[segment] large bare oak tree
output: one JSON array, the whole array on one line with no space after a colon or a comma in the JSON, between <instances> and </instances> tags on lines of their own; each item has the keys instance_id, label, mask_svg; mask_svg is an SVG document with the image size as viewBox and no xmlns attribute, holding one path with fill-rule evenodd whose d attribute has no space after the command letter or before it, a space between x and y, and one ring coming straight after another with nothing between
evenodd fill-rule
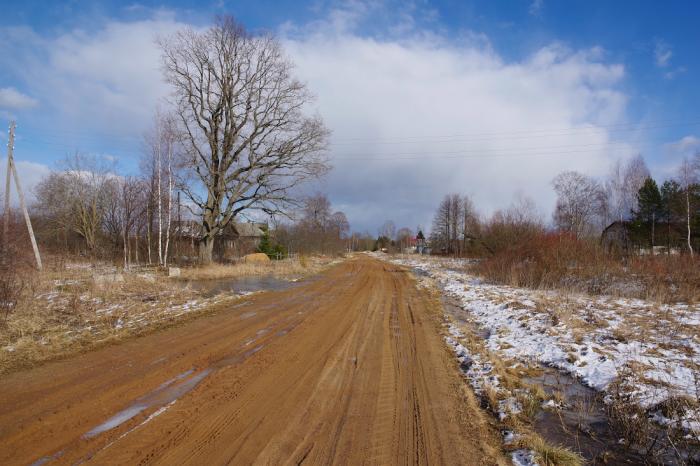
<instances>
[{"instance_id":1,"label":"large bare oak tree","mask_svg":"<svg viewBox=\"0 0 700 466\"><path fill-rule=\"evenodd\" d=\"M215 238L237 216L251 208L268 213L281 213L293 200L294 188L311 177L317 176L327 169L325 154L328 132L320 118L307 116L304 109L312 98L305 85L292 76L293 65L285 56L279 42L271 36L250 34L230 17L221 17L211 28L202 32L186 29L161 40L165 78L172 87L175 112L178 116L183 156L181 161L187 175L180 187L194 204L202 219L202 230L199 246L199 258L202 263L211 262Z\"/></svg>"}]
</instances>

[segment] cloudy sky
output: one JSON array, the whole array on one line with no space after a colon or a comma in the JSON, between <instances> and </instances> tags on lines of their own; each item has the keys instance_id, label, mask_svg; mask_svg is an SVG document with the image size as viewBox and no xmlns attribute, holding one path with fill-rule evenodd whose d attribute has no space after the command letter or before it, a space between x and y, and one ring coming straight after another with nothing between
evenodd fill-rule
<instances>
[{"instance_id":1,"label":"cloudy sky","mask_svg":"<svg viewBox=\"0 0 700 466\"><path fill-rule=\"evenodd\" d=\"M335 207L346 212L354 230L375 232L381 223L390 218L399 226L429 225L434 207L447 192L468 193L484 216L509 204L516 195L532 196L548 219L555 199L549 182L559 172L569 168L603 178L614 161L642 153L657 179L670 176L682 156L700 150L700 89L697 85L700 3L639 1L631 9L626 2L528 0L484 1L294 1L140 2L49 2L31 1L6 3L0 22L0 122L18 121L15 156L25 185L30 188L62 158L77 150L117 160L121 172L136 173L143 134L159 101L169 92L159 71L159 53L153 39L189 25L204 29L216 14L230 13L252 31L272 31L281 39L300 76L317 97L310 111L318 112L332 131L330 154L334 169L324 181L307 189L327 192Z\"/></svg>"}]
</instances>

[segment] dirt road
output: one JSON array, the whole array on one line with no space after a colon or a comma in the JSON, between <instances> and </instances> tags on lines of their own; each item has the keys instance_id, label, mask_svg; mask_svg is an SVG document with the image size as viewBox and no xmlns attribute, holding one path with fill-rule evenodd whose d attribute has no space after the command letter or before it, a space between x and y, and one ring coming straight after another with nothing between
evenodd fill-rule
<instances>
[{"instance_id":1,"label":"dirt road","mask_svg":"<svg viewBox=\"0 0 700 466\"><path fill-rule=\"evenodd\" d=\"M180 464L493 464L499 461L495 440L473 398L466 390L439 335L441 312L430 296L417 289L409 273L393 265L364 257L350 260L290 290L251 296L208 317L117 345L5 377L0 383L0 464L135 464L139 463Z\"/></svg>"}]
</instances>

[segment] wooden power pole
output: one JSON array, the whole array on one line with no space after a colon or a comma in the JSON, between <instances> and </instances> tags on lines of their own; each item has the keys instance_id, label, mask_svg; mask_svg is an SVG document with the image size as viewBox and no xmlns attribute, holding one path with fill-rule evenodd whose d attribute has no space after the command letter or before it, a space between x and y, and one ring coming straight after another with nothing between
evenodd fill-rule
<instances>
[{"instance_id":1,"label":"wooden power pole","mask_svg":"<svg viewBox=\"0 0 700 466\"><path fill-rule=\"evenodd\" d=\"M9 227L10 205L10 189L12 164L11 163L12 145L11 141L8 145L8 153L7 162L6 179L4 205L3 238L2 251L3 255L2 259L4 263L7 256ZM10 125L10 139L14 139L14 125Z\"/></svg>"},{"instance_id":2,"label":"wooden power pole","mask_svg":"<svg viewBox=\"0 0 700 466\"><path fill-rule=\"evenodd\" d=\"M8 161L6 184L4 223L3 230L4 235L3 242L3 252L6 253L7 251L9 228L9 219L10 211L9 207L10 189L10 171L12 171L13 176L20 203L20 207L24 216L30 238L38 269L42 270L42 262L26 205L24 195L21 187L20 180L14 162L13 157L15 130L15 123L13 120L10 125L8 147L8 153L7 157Z\"/></svg>"}]
</instances>

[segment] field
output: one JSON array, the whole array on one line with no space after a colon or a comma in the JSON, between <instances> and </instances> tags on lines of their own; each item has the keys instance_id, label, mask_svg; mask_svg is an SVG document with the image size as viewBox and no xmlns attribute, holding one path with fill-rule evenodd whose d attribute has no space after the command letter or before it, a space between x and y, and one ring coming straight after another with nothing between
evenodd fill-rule
<instances>
[{"instance_id":1,"label":"field","mask_svg":"<svg viewBox=\"0 0 700 466\"><path fill-rule=\"evenodd\" d=\"M147 333L159 328L170 326L203 314L213 305L238 300L241 295L230 293L208 295L198 288L188 285L194 281L218 280L262 275L292 280L316 273L334 263L337 259L317 257L302 258L295 260L276 261L265 264L214 265L207 267L183 268L180 278L169 278L166 271L147 266L133 267L126 272L106 263L69 262L59 258L50 258L44 271L21 270L11 280L17 285L16 292L2 300L8 304L5 315L0 315L0 374L119 341L125 338Z\"/></svg>"}]
</instances>

